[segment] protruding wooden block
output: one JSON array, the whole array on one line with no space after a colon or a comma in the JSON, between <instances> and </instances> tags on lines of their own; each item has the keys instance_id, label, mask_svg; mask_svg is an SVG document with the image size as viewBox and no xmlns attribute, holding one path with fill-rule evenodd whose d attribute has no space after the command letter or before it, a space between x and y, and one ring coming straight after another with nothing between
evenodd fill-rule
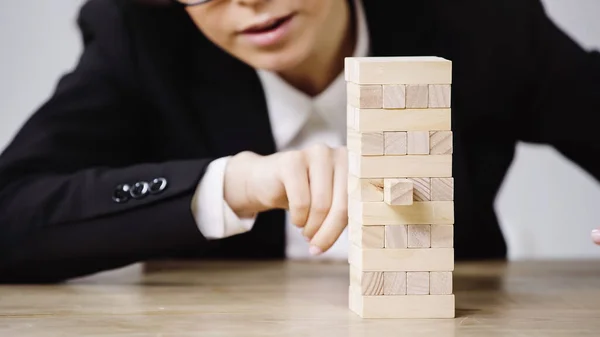
<instances>
[{"instance_id":1,"label":"protruding wooden block","mask_svg":"<svg viewBox=\"0 0 600 337\"><path fill-rule=\"evenodd\" d=\"M451 108L451 84L434 84L429 86L429 108Z\"/></svg>"},{"instance_id":2,"label":"protruding wooden block","mask_svg":"<svg viewBox=\"0 0 600 337\"><path fill-rule=\"evenodd\" d=\"M413 182L413 199L415 202L422 201L431 201L431 178L407 178Z\"/></svg>"},{"instance_id":3,"label":"protruding wooden block","mask_svg":"<svg viewBox=\"0 0 600 337\"><path fill-rule=\"evenodd\" d=\"M360 132L349 130L347 132L347 146L348 150L360 155L367 156L379 156L384 154L384 137L383 132Z\"/></svg>"},{"instance_id":4,"label":"protruding wooden block","mask_svg":"<svg viewBox=\"0 0 600 337\"><path fill-rule=\"evenodd\" d=\"M385 248L398 249L404 249L408 247L408 233L406 225L386 225L385 228Z\"/></svg>"},{"instance_id":5,"label":"protruding wooden block","mask_svg":"<svg viewBox=\"0 0 600 337\"><path fill-rule=\"evenodd\" d=\"M383 108L388 109L402 109L406 108L406 86L399 84L389 84L387 85L383 85Z\"/></svg>"},{"instance_id":6,"label":"protruding wooden block","mask_svg":"<svg viewBox=\"0 0 600 337\"><path fill-rule=\"evenodd\" d=\"M453 290L453 272L430 272L430 295L448 295L452 294Z\"/></svg>"},{"instance_id":7,"label":"protruding wooden block","mask_svg":"<svg viewBox=\"0 0 600 337\"><path fill-rule=\"evenodd\" d=\"M407 140L407 154L418 155L429 154L429 132L425 131L408 131L406 136Z\"/></svg>"},{"instance_id":8,"label":"protruding wooden block","mask_svg":"<svg viewBox=\"0 0 600 337\"><path fill-rule=\"evenodd\" d=\"M431 248L452 248L454 241L454 225L444 225L433 224L431 227Z\"/></svg>"},{"instance_id":9,"label":"protruding wooden block","mask_svg":"<svg viewBox=\"0 0 600 337\"><path fill-rule=\"evenodd\" d=\"M386 178L384 181L384 201L389 205L412 205L413 201L413 183L408 179L397 179Z\"/></svg>"},{"instance_id":10,"label":"protruding wooden block","mask_svg":"<svg viewBox=\"0 0 600 337\"><path fill-rule=\"evenodd\" d=\"M407 277L407 273L400 271L389 271L384 273L384 288L383 295L406 295L407 289L407 285L406 281Z\"/></svg>"},{"instance_id":11,"label":"protruding wooden block","mask_svg":"<svg viewBox=\"0 0 600 337\"><path fill-rule=\"evenodd\" d=\"M442 178L431 178L432 196L432 201L450 201L454 200L454 192L453 188L454 184L453 185L454 179L451 177L446 177Z\"/></svg>"},{"instance_id":12,"label":"protruding wooden block","mask_svg":"<svg viewBox=\"0 0 600 337\"><path fill-rule=\"evenodd\" d=\"M359 178L350 174L348 176L348 193L350 198L360 201L371 201L369 202L383 201L383 190L384 186L383 179L371 178Z\"/></svg>"},{"instance_id":13,"label":"protruding wooden block","mask_svg":"<svg viewBox=\"0 0 600 337\"><path fill-rule=\"evenodd\" d=\"M448 201L415 202L411 205L405 206L393 206L389 205L384 202L362 202L350 199L348 201L348 214L349 218L366 226L377 225L397 225L420 224L439 224L454 225L454 201Z\"/></svg>"},{"instance_id":14,"label":"protruding wooden block","mask_svg":"<svg viewBox=\"0 0 600 337\"><path fill-rule=\"evenodd\" d=\"M408 225L408 248L431 248L431 225L427 224L426 225L420 224L422 225Z\"/></svg>"},{"instance_id":15,"label":"protruding wooden block","mask_svg":"<svg viewBox=\"0 0 600 337\"><path fill-rule=\"evenodd\" d=\"M382 85L363 85L351 82L347 82L347 91L348 103L358 108L369 109L375 109L383 107L383 92Z\"/></svg>"},{"instance_id":16,"label":"protruding wooden block","mask_svg":"<svg viewBox=\"0 0 600 337\"><path fill-rule=\"evenodd\" d=\"M428 85L407 85L406 90L406 108L411 109L424 109L428 108L429 102L429 89Z\"/></svg>"},{"instance_id":17,"label":"protruding wooden block","mask_svg":"<svg viewBox=\"0 0 600 337\"><path fill-rule=\"evenodd\" d=\"M453 135L452 131L430 131L430 138L429 142L430 148L430 155L449 155L453 154Z\"/></svg>"},{"instance_id":18,"label":"protruding wooden block","mask_svg":"<svg viewBox=\"0 0 600 337\"><path fill-rule=\"evenodd\" d=\"M427 272L407 272L407 278L406 282L407 290L406 295L429 295L430 287L430 272L426 271Z\"/></svg>"},{"instance_id":19,"label":"protruding wooden block","mask_svg":"<svg viewBox=\"0 0 600 337\"><path fill-rule=\"evenodd\" d=\"M384 155L407 155L407 132L401 131L393 131L389 132L383 132L384 138Z\"/></svg>"},{"instance_id":20,"label":"protruding wooden block","mask_svg":"<svg viewBox=\"0 0 600 337\"><path fill-rule=\"evenodd\" d=\"M417 57L401 57L350 57L345 59L345 77L346 81L363 84L422 84L426 85L431 84L443 84L452 83L452 61L443 58L433 56Z\"/></svg>"},{"instance_id":21,"label":"protruding wooden block","mask_svg":"<svg viewBox=\"0 0 600 337\"><path fill-rule=\"evenodd\" d=\"M454 271L454 248L400 249L369 249L361 248L353 243L349 244L348 259L349 264L363 271L428 271Z\"/></svg>"},{"instance_id":22,"label":"protruding wooden block","mask_svg":"<svg viewBox=\"0 0 600 337\"><path fill-rule=\"evenodd\" d=\"M351 151L348 154L349 173L361 178L395 178L399 177L410 178L433 177L452 177L452 155L417 155L395 156L361 156Z\"/></svg>"},{"instance_id":23,"label":"protruding wooden block","mask_svg":"<svg viewBox=\"0 0 600 337\"><path fill-rule=\"evenodd\" d=\"M420 109L407 109L403 110L383 109L355 109L353 113L355 129L362 132L378 131L426 131L451 130L451 109L427 109L427 112Z\"/></svg>"},{"instance_id":24,"label":"protruding wooden block","mask_svg":"<svg viewBox=\"0 0 600 337\"><path fill-rule=\"evenodd\" d=\"M450 319L455 318L455 295L437 295L415 296L362 296L360 290L350 285L349 290L349 309L363 319L433 319ZM451 331L452 337L454 333L454 327L450 325L446 331ZM435 332L435 336L445 336L443 331Z\"/></svg>"}]
</instances>

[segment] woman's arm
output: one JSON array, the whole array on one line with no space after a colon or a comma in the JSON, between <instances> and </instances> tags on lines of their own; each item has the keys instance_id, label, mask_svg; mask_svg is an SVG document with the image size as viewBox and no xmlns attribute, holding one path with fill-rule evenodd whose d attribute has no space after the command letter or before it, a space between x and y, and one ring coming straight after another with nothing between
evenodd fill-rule
<instances>
[{"instance_id":1,"label":"woman's arm","mask_svg":"<svg viewBox=\"0 0 600 337\"><path fill-rule=\"evenodd\" d=\"M60 80L53 95L25 124L0 157L0 282L52 282L119 267L146 259L165 256L190 247L201 248L206 241L198 228L191 210L192 198L202 177L212 158L152 163L142 161L152 149L147 142L152 136L144 127L148 111L141 100L134 100L132 92L125 89L123 70L127 62L118 58L126 54L106 47L113 42L117 45L116 37L102 36L105 32L97 30L84 18L110 19L119 14L113 5L103 5L101 9L107 12L93 12L99 8L83 8L80 24L84 38L84 51L75 69ZM139 199L130 198L126 203L113 200L117 186L126 184L133 186L140 181L150 183L159 177L167 180L166 189Z\"/></svg>"}]
</instances>

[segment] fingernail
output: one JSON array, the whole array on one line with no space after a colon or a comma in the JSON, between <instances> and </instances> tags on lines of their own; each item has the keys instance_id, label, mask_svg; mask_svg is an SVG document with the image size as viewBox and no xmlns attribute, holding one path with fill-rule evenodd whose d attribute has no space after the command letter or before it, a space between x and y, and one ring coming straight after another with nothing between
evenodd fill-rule
<instances>
[{"instance_id":1,"label":"fingernail","mask_svg":"<svg viewBox=\"0 0 600 337\"><path fill-rule=\"evenodd\" d=\"M592 229L591 236L592 238L595 243L600 244L600 230L598 229L594 229L593 231Z\"/></svg>"},{"instance_id":2,"label":"fingernail","mask_svg":"<svg viewBox=\"0 0 600 337\"><path fill-rule=\"evenodd\" d=\"M309 250L310 254L314 256L322 254L322 250L318 247L316 246L311 246Z\"/></svg>"}]
</instances>

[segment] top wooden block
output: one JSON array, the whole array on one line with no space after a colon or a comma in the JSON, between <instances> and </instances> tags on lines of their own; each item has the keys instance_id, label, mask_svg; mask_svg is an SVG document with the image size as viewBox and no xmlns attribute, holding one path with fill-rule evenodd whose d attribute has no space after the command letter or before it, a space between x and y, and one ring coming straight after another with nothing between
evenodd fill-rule
<instances>
[{"instance_id":1,"label":"top wooden block","mask_svg":"<svg viewBox=\"0 0 600 337\"><path fill-rule=\"evenodd\" d=\"M452 84L452 62L443 58L432 56L430 57L350 57L345 59L345 77L346 81L360 84Z\"/></svg>"}]
</instances>

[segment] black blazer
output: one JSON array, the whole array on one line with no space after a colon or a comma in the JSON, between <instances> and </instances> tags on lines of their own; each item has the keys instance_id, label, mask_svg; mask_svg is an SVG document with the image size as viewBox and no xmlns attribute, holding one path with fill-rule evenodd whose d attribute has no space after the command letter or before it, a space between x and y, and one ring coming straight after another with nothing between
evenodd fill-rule
<instances>
[{"instance_id":1,"label":"black blazer","mask_svg":"<svg viewBox=\"0 0 600 337\"><path fill-rule=\"evenodd\" d=\"M125 0L91 0L83 6L78 21L85 48L75 69L62 77L50 99L29 119L0 157L0 279L5 282L53 282L151 259L184 257L281 258L285 255L284 211L278 210L261 213L252 232L209 243L197 229L190 210L192 196L210 160L248 150L267 155L275 151L263 90L254 70L223 52L204 38L181 9L144 7ZM388 0L364 0L373 52L375 56L434 55L453 60L453 111L455 202L455 251L457 260L506 257L505 243L493 209L494 198L512 160L517 141L549 144L597 178L600 174L600 164L594 163L600 153L595 117L600 111L600 100L593 98L600 93L600 55L582 50L546 17L539 0L480 1L476 0L439 0L399 1L401 11L390 11ZM166 178L167 188L154 184L155 193L121 203L113 199L118 185Z\"/></svg>"}]
</instances>

